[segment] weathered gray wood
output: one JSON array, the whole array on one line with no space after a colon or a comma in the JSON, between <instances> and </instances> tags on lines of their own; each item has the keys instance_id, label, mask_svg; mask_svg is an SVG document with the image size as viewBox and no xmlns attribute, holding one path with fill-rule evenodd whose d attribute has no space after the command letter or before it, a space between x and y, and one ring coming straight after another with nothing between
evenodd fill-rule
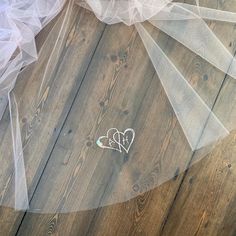
<instances>
[{"instance_id":1,"label":"weathered gray wood","mask_svg":"<svg viewBox=\"0 0 236 236\"><path fill-rule=\"evenodd\" d=\"M111 172L113 168L114 156L110 160L111 152L106 153L94 146L94 141L96 137L96 128L101 127L103 134L107 129L107 125L112 121L114 114L119 116L114 118L120 128L131 123L135 116L146 90L149 85L154 73L154 70L149 62L148 56L141 57L145 48L138 52L139 57L135 51L140 47L141 43L134 28L129 28L123 25L117 25L108 28L103 37L90 68L85 78L84 82L65 125L62 134L67 134L71 129L70 135L72 139L62 135L52 154L48 168L52 165L59 167L61 174L51 172L54 179L56 174L61 182L66 181L70 178L69 173L73 173L78 164L74 164L79 161L78 153L86 156L84 165L89 165L89 169L93 165L99 165L95 170L99 172L99 168L111 166ZM71 168L62 176L63 168L60 163L64 160L65 156L68 156L66 152L70 153L70 158L67 165ZM90 178L78 178L79 182L77 187L87 187L86 182L92 177L93 171ZM91 197L92 201L96 198L99 200L99 194L103 194L105 186L101 186L101 192L97 191L95 197L93 191L87 197ZM129 101L129 93L133 94L136 99L136 104L133 103L133 99ZM87 145L89 140L85 141L88 137L92 137L92 146ZM101 73L105 68L106 76ZM115 153L118 156L121 161L124 159L119 157L119 153ZM142 60L142 65L136 62ZM144 75L146 75L146 80L142 80ZM135 73L139 70L138 77ZM103 57L105 60L98 60ZM119 96L119 103L116 102ZM110 174L105 172L100 174ZM110 176L105 176L102 178L107 178ZM59 151L63 148L64 152ZM72 144L74 149L70 148ZM48 178L52 177L46 174ZM76 141L76 145L72 143ZM95 160L94 156L98 156ZM106 160L98 160L104 158ZM89 159L90 163L86 163ZM79 172L78 177L81 177ZM76 202L76 195L74 197Z\"/></svg>"},{"instance_id":2,"label":"weathered gray wood","mask_svg":"<svg viewBox=\"0 0 236 236\"><path fill-rule=\"evenodd\" d=\"M147 172L147 176L158 168L158 161L149 159L157 154L157 158L180 159L183 166L188 164L192 156L182 132L164 92L161 87L156 77L145 76L146 72L153 69L147 64L138 75L132 89L142 93L143 101L137 100L135 94L129 96L130 104L135 104L135 109L131 111L125 106L122 110L118 97L124 99L123 90L133 82L134 78L135 65L141 61L146 63L146 56L139 59L137 55L145 52L140 39L136 46L131 46L126 58L127 67L119 67L119 79L114 80L116 73L110 68L115 68L108 55L112 55L115 51L116 57L112 57L115 62L119 56L118 52L128 48L127 44L131 41L132 30L122 26L111 26L106 32L93 59L80 91L67 120L63 130L53 151L44 175L39 185L39 195L42 190L47 191L47 181L50 177L55 178L57 174L50 172L51 167L55 166L60 169L59 163L63 161L65 156L71 155L67 165L71 165L71 172L76 166L76 159L79 153L87 158L92 157L100 158L100 152L94 145L90 146L90 141L94 142L100 129L104 133L107 127L113 127L114 121L120 126L131 124L144 133L145 141L153 130L160 131L149 138L155 143L146 148L142 138L138 138L132 149L137 151L141 171ZM179 175L171 181L154 190L125 203L90 211L65 215L60 214L40 216L27 213L19 233L26 236L34 229L40 236L50 232L61 235L139 235L155 235L160 234L162 228L184 175ZM211 106L218 93L224 74L220 72L163 34L157 32L157 37L161 45L177 65L183 74L188 77L193 85L200 94L208 93L211 97ZM114 175L111 183L109 177L109 171L105 177L109 186L105 192L101 189L95 192L95 198L103 194L103 199L109 198L112 190L119 190L122 179ZM223 40L225 45L229 45L233 32L229 26L223 31L224 24L219 24L216 28L214 24L210 24ZM99 160L92 160L89 164L98 166L91 174L91 178L103 168L114 163L109 160L109 154L103 153L104 163ZM104 101L103 97L107 92L110 84L115 84L112 90L114 94L112 98ZM146 91L140 90L142 76L145 81L149 80L149 86L145 85ZM59 170L58 180L64 181L71 177L62 174ZM153 169L143 168L147 161L154 163ZM106 67L105 81L97 81ZM198 82L207 76L209 78L201 87ZM104 117L99 118L105 104L106 111ZM124 110L129 111L127 119L123 117ZM125 168L126 163L117 163L121 168ZM137 119L131 123L133 117L135 110ZM91 190L91 201L94 201L94 192ZM85 136L90 138L88 147ZM129 158L134 156L131 151ZM99 128L97 122L101 120ZM81 125L77 124L79 118ZM138 131L137 137L141 136ZM235 50L230 47L231 52ZM126 79L124 84L124 74ZM179 170L175 170L177 175ZM35 196L35 201L39 200Z\"/></svg>"},{"instance_id":3,"label":"weathered gray wood","mask_svg":"<svg viewBox=\"0 0 236 236\"><path fill-rule=\"evenodd\" d=\"M236 207L235 203L236 195L236 190L235 183L236 179L235 162L236 145L235 140L235 132L233 131L227 138L218 144L218 145L206 159L197 164L188 171L170 213L163 231L163 235L211 235L223 235L232 236L236 234ZM235 100L235 95L236 89L236 84L235 80L227 76L213 110L219 117L223 117L222 114L228 114L232 117L236 117ZM221 27L225 28L227 32L231 32L231 40L226 45L233 54L236 48L235 41L235 29L234 25L225 23L220 23ZM236 12L236 7L234 1L227 1L219 8ZM232 120L232 123L236 122Z\"/></svg>"},{"instance_id":4,"label":"weathered gray wood","mask_svg":"<svg viewBox=\"0 0 236 236\"><path fill-rule=\"evenodd\" d=\"M24 126L22 134L24 149L27 179L29 186L29 196L32 197L34 191L48 157L52 149L79 87L98 42L103 32L105 26L94 17L88 12L71 4L70 0L61 16L56 21L54 26L48 30L48 28L40 35L38 40L44 40L47 32L50 32L44 43L37 43L40 49L38 61L23 71L19 78L15 91L17 97L20 97L19 108L21 124ZM11 157L11 142L9 120L6 131L2 140L0 150L4 155L1 159L1 186L5 186L5 184L12 180L12 173L9 169ZM0 221L1 221L0 234L7 235L13 235L19 226L23 213L15 212L11 209L6 209L2 206ZM14 189L11 189L3 193L5 198L12 202L14 201ZM76 66L68 60L68 56L73 60ZM39 92L40 85L42 85L42 90ZM68 72L64 69L69 67ZM2 122L1 125L7 125Z\"/></svg>"},{"instance_id":5,"label":"weathered gray wood","mask_svg":"<svg viewBox=\"0 0 236 236\"><path fill-rule=\"evenodd\" d=\"M232 236L235 235L236 229L236 210L235 203L236 195L235 180L236 182L235 167L236 164L235 159L235 132L226 139L213 151L209 157L197 164L188 171L169 216L163 231L163 235L222 235Z\"/></svg>"},{"instance_id":6,"label":"weathered gray wood","mask_svg":"<svg viewBox=\"0 0 236 236\"><path fill-rule=\"evenodd\" d=\"M89 196L91 201L98 200L104 201L111 196L111 191L119 191L123 180L117 173L124 168L131 168L128 164L130 159L137 158L136 167L148 177L159 169L158 160L165 158L170 159L170 168L179 157L180 169L187 165L192 158L192 154L164 92L156 76L141 42L134 29L121 25L108 27L103 36L67 119L53 150L43 176L38 186L38 195L42 191L49 191L47 183L50 177L65 181L64 188L68 187L66 182L77 166L78 157L85 157L90 160L82 159L85 164L97 165L93 172L88 173L94 182L93 175L102 177L107 184L108 188L94 189ZM45 235L49 234L60 235L162 235L192 235L193 232L200 235L233 235L234 231L233 222L235 218L234 204L235 192L232 184L235 180L233 153L235 153L233 134L211 153L209 158L199 163L190 170L182 183L185 174L179 174L177 169L175 178L159 187L125 203L83 212L67 214L37 214L27 213L19 231L19 235ZM210 106L212 105L225 75L160 32L156 31L153 34L184 75L189 78L191 82L200 94L207 92L211 98ZM138 131L136 140L129 156L125 158L117 154L113 154L118 169L108 170L109 165L114 165L114 160L110 159L109 152L98 150L94 143L97 137L115 124L121 129L130 125ZM236 50L231 40L236 36L232 25L210 23L210 27L214 29L232 53ZM14 232L18 225L11 227L12 219L11 212L4 216L5 226L4 233ZM233 10L233 3L229 0L220 6ZM129 169L124 173L131 173L124 177L128 181L136 174ZM227 93L231 87L227 82L222 92ZM70 67L64 66L64 74L71 73ZM76 177L74 181L80 188L82 183ZM217 112L224 112L223 108L216 105ZM50 171L54 165L60 174ZM74 61L73 56L67 55L68 61ZM208 78L202 86L198 81ZM45 199L45 204L50 204L50 199ZM55 103L56 93L51 101ZM151 142L149 147L144 141ZM213 7L219 1L211 3ZM67 103L58 105L66 107ZM38 201L37 194L33 200ZM57 82L59 73L55 75ZM152 131L158 129L158 134ZM151 167L145 163L152 163ZM67 170L62 172L66 165ZM85 187L90 184L85 182ZM143 185L152 183L149 181ZM105 170L105 174L100 171Z\"/></svg>"}]
</instances>

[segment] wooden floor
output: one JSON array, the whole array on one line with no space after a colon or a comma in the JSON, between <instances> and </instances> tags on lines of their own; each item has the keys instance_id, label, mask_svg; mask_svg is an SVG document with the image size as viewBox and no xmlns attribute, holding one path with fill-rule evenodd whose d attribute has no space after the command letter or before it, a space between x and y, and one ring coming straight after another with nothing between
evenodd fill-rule
<instances>
[{"instance_id":1,"label":"wooden floor","mask_svg":"<svg viewBox=\"0 0 236 236\"><path fill-rule=\"evenodd\" d=\"M170 160L178 158L182 160L181 165L186 166L196 157L189 149L188 145L141 41L134 27L128 27L122 24L107 26L96 19L93 14L81 8L67 4L63 12L37 36L37 45L40 58L21 73L15 91L19 101L20 118L23 129L22 133L30 199L34 200L37 189L42 178L50 175L50 168L60 160L67 162L72 153L84 152L83 155L94 155L95 144L98 127L94 127L99 122L99 129L103 131L114 126L114 120L120 130L128 126L143 127L141 131L146 138L152 133L151 147L161 147L161 150L144 146L144 140L138 139L135 148L144 161L158 152ZM167 182L129 201L92 210L61 214L39 214L27 212L17 212L10 208L0 207L0 235L53 235L68 236L79 235L126 236L130 235L203 236L236 236L236 134L232 133L224 140L205 158L183 173L176 172L176 176ZM216 101L232 91L232 80L163 33L156 30L152 33L168 55L182 69L182 73L189 78L198 92L208 91L212 97L212 108L220 111L224 109ZM233 55L236 51L236 27L231 24L208 22L210 26ZM9 114L7 110L0 124L1 138L0 148L3 158L7 158L10 140ZM236 12L236 5L234 0L220 1L203 0L201 4ZM235 104L226 104L233 110ZM144 154L148 147L150 156ZM205 80L203 87L199 80ZM6 168L5 164L1 162L1 166ZM10 178L3 175L4 180ZM87 138L81 137L81 132ZM158 130L158 134L151 131Z\"/></svg>"}]
</instances>

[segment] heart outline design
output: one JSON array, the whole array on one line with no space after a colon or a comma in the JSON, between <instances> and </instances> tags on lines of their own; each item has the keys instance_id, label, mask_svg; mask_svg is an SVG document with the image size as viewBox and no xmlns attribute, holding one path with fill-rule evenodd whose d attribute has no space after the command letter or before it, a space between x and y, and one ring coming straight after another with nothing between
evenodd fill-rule
<instances>
[{"instance_id":1,"label":"heart outline design","mask_svg":"<svg viewBox=\"0 0 236 236\"><path fill-rule=\"evenodd\" d=\"M135 137L135 132L133 129L129 128L127 128L124 132L120 132L117 128L110 128L107 132L106 136L102 136L97 139L96 143L100 148L107 149L115 150L120 152L121 154L122 152L123 149L128 155L128 153L134 141ZM108 145L104 145L104 142L101 141L105 139L107 142L108 140ZM109 136L112 131L115 131L112 136L112 140ZM115 142L118 146L118 148L114 147L112 147L112 143L113 145ZM126 147L124 144L124 142L128 142L128 146ZM130 134L131 140L129 140L128 132L130 132ZM123 138L123 143L121 143L121 138Z\"/></svg>"},{"instance_id":2,"label":"heart outline design","mask_svg":"<svg viewBox=\"0 0 236 236\"><path fill-rule=\"evenodd\" d=\"M97 141L96 142L96 143L100 148L107 149L115 150L121 152L119 153L123 152L121 150L120 144L115 141L114 142L119 146L119 148L115 148L110 145L108 146L109 145L104 145L102 141L100 140L105 139L112 140L109 137L109 133L113 130L117 131L115 132L114 133L112 136L113 140L114 140L114 134L118 133L119 133L118 129L114 128L110 128L107 132L106 136L103 136L99 137Z\"/></svg>"},{"instance_id":3,"label":"heart outline design","mask_svg":"<svg viewBox=\"0 0 236 236\"><path fill-rule=\"evenodd\" d=\"M135 135L135 131L133 129L129 128L128 128L123 132L117 131L119 132L119 141L117 141L115 137L116 133L113 134L113 138L116 143L128 154L129 151L134 141ZM120 135L124 135L122 136L125 137L127 132L131 132L131 139L127 148L122 144L121 143L121 137Z\"/></svg>"}]
</instances>

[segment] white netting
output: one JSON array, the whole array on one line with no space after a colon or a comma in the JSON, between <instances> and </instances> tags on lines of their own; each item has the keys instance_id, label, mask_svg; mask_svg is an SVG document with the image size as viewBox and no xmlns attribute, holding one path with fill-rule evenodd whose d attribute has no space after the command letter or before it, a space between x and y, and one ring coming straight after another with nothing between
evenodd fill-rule
<instances>
[{"instance_id":1,"label":"white netting","mask_svg":"<svg viewBox=\"0 0 236 236\"><path fill-rule=\"evenodd\" d=\"M29 203L26 180L17 104L17 100L12 92L17 77L21 69L37 59L37 53L35 43L35 36L62 8L65 2L64 0L33 0L21 1L8 0L0 2L0 96L2 100L0 107L0 119L9 100L14 160L15 184L15 197L14 201L7 199L7 201L2 200L2 205L13 206L17 209L25 210L29 207L31 211L44 212L60 211L64 212L84 210L115 203L125 201L153 188L174 177L176 170L183 171L190 166L186 163L179 169L181 158L176 158L176 163L169 165L170 159L156 160L152 161L156 163L161 162L161 166L158 170L158 176L153 179L151 184L137 191L136 186L141 186L149 173L143 173L135 169L135 158L131 158L122 170L119 162L112 159L112 154L105 157L104 162L108 164L90 162L86 160L85 164L80 168L78 173L80 186L73 184L68 190L66 186L66 180L59 183L54 175L58 170L51 171L54 166L50 166L50 159L44 171L52 179L42 178L35 193L37 197ZM236 79L236 61L232 55L203 20L215 20L236 23L236 13L205 8L198 5L190 5L183 3L176 3L169 0L88 0L84 1L76 0L78 4L94 12L99 19L108 24L113 24L122 22L128 25L135 25L173 109L186 137L192 152L214 144L219 140L227 136L231 130L235 128L233 119L227 111L217 114L211 112L217 99L217 93L214 97L206 93L198 94L185 77L181 73L175 64L161 48L158 42L154 40L142 22L147 21L179 42L187 48L220 70ZM112 177L111 169L117 177L116 191L113 191L112 179L106 178L109 173ZM140 173L138 177L125 182L124 178L132 174L128 172ZM109 196L105 198L101 194L100 188L105 189L108 185ZM55 200L47 201L46 188L51 190L49 196L55 196ZM65 166L62 172L71 171ZM201 154L195 160L199 160L205 155ZM62 198L57 195L60 188ZM231 101L235 99L232 92ZM4 183L0 188L6 189ZM75 1L69 1L70 6Z\"/></svg>"}]
</instances>

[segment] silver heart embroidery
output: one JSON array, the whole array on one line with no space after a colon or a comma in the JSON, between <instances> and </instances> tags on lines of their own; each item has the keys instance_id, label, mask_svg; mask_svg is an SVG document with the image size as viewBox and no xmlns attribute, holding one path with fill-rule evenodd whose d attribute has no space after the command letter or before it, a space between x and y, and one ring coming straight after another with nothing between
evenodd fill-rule
<instances>
[{"instance_id":1,"label":"silver heart embroidery","mask_svg":"<svg viewBox=\"0 0 236 236\"><path fill-rule=\"evenodd\" d=\"M117 143L114 139L114 135L119 132L116 128L112 128L108 130L106 136L102 136L98 138L97 142L96 142L99 147L104 148L115 150L121 152L121 149L119 143L119 139Z\"/></svg>"},{"instance_id":2,"label":"silver heart embroidery","mask_svg":"<svg viewBox=\"0 0 236 236\"><path fill-rule=\"evenodd\" d=\"M102 136L98 138L97 142L96 142L99 147L106 149L110 149L122 152L123 149L126 153L128 153L130 149L133 142L134 142L135 134L134 130L130 128L127 129L123 132L118 131L118 129L114 128L112 128L107 131L107 135L106 136Z\"/></svg>"}]
</instances>

